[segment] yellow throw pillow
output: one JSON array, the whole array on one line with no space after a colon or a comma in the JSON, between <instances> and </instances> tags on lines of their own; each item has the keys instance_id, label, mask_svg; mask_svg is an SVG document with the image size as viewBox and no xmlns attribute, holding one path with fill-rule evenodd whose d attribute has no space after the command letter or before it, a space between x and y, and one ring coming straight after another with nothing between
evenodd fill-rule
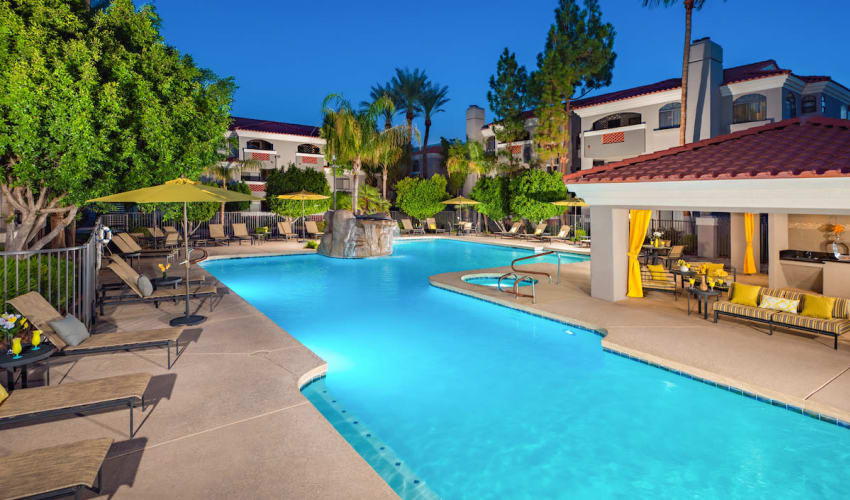
<instances>
[{"instance_id":1,"label":"yellow throw pillow","mask_svg":"<svg viewBox=\"0 0 850 500\"><path fill-rule=\"evenodd\" d=\"M754 307L758 307L758 297L761 287L753 285L747 285L735 283L732 292L731 301L732 303Z\"/></svg>"},{"instance_id":2,"label":"yellow throw pillow","mask_svg":"<svg viewBox=\"0 0 850 500\"><path fill-rule=\"evenodd\" d=\"M660 265L649 265L647 266L651 276L651 280L665 281L669 280L664 266L659 264Z\"/></svg>"},{"instance_id":3,"label":"yellow throw pillow","mask_svg":"<svg viewBox=\"0 0 850 500\"><path fill-rule=\"evenodd\" d=\"M819 296L804 294L803 299L803 308L800 315L828 320L833 319L832 313L834 306L835 298L831 297Z\"/></svg>"},{"instance_id":4,"label":"yellow throw pillow","mask_svg":"<svg viewBox=\"0 0 850 500\"><path fill-rule=\"evenodd\" d=\"M0 386L0 405L8 396L8 394L4 387Z\"/></svg>"},{"instance_id":5,"label":"yellow throw pillow","mask_svg":"<svg viewBox=\"0 0 850 500\"><path fill-rule=\"evenodd\" d=\"M706 270L706 274L710 276L716 276L720 275L720 272L723 272L724 264L722 263L705 263Z\"/></svg>"},{"instance_id":6,"label":"yellow throw pillow","mask_svg":"<svg viewBox=\"0 0 850 500\"><path fill-rule=\"evenodd\" d=\"M779 297L764 295L761 300L759 307L788 313L797 314L798 312L800 301Z\"/></svg>"},{"instance_id":7,"label":"yellow throw pillow","mask_svg":"<svg viewBox=\"0 0 850 500\"><path fill-rule=\"evenodd\" d=\"M432 230L436 230L436 224L429 224L429 228Z\"/></svg>"}]
</instances>

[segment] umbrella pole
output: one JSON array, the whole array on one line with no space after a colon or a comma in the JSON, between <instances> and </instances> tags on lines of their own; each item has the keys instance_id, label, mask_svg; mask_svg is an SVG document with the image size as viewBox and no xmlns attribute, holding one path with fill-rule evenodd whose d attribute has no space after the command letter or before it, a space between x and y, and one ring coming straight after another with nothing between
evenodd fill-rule
<instances>
[{"instance_id":1,"label":"umbrella pole","mask_svg":"<svg viewBox=\"0 0 850 500\"><path fill-rule=\"evenodd\" d=\"M206 320L206 317L201 315L191 315L189 302L190 296L190 286L189 282L190 270L190 260L188 240L188 228L187 203L184 201L183 214L183 226L184 240L185 262L185 288L186 292L185 307L185 315L180 317L174 318L170 321L170 326L190 326L199 324Z\"/></svg>"},{"instance_id":2,"label":"umbrella pole","mask_svg":"<svg viewBox=\"0 0 850 500\"><path fill-rule=\"evenodd\" d=\"M302 240L306 239L305 214L304 201L302 198Z\"/></svg>"}]
</instances>

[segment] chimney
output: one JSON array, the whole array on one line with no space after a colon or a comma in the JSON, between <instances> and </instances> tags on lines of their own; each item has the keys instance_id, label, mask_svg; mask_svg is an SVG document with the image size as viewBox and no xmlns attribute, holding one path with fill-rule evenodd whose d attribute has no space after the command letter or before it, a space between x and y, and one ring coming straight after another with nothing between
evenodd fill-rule
<instances>
[{"instance_id":1,"label":"chimney","mask_svg":"<svg viewBox=\"0 0 850 500\"><path fill-rule=\"evenodd\" d=\"M692 42L690 48L688 72L687 121L686 142L694 142L714 137L721 134L721 106L720 87L723 81L723 56L721 46L706 37Z\"/></svg>"},{"instance_id":2,"label":"chimney","mask_svg":"<svg viewBox=\"0 0 850 500\"><path fill-rule=\"evenodd\" d=\"M483 144L483 136L481 132L482 127L485 125L485 110L477 105L470 105L466 112L466 137L467 141L475 141Z\"/></svg>"}]
</instances>

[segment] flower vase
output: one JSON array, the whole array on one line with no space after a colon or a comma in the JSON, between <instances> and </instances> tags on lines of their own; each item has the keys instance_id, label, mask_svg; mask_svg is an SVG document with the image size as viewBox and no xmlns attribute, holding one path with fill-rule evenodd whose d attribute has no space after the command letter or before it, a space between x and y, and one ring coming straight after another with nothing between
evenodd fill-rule
<instances>
[{"instance_id":1,"label":"flower vase","mask_svg":"<svg viewBox=\"0 0 850 500\"><path fill-rule=\"evenodd\" d=\"M684 273L690 272L689 271L689 267L684 265L680 267L680 271Z\"/></svg>"},{"instance_id":2,"label":"flower vase","mask_svg":"<svg viewBox=\"0 0 850 500\"><path fill-rule=\"evenodd\" d=\"M700 283L700 290L705 291L709 290L708 289L708 285L706 279L702 279Z\"/></svg>"}]
</instances>

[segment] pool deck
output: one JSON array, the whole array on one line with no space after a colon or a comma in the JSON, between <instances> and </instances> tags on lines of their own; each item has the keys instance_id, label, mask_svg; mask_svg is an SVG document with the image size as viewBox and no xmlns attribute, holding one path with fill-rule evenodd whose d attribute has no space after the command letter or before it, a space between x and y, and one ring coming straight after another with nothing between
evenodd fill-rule
<instances>
[{"instance_id":1,"label":"pool deck","mask_svg":"<svg viewBox=\"0 0 850 500\"><path fill-rule=\"evenodd\" d=\"M192 306L210 319L184 333L185 349L169 371L164 348L52 359L50 380L53 385L126 373L149 372L154 376L147 396L156 402L143 414L135 410L136 438L128 441L126 409L0 429L0 456L95 437L111 437L116 441L104 466L104 494L118 498L397 498L392 490L299 392L300 385L326 369L326 363L233 292L217 299L214 313L210 313L206 302ZM431 276L431 284L544 316L605 331L603 347L850 421L850 345L842 342L834 352L829 338L781 332L768 336L765 328L730 320L715 325L685 311L686 300L659 293L611 304L589 297L589 263L563 264L561 285L540 282L537 304L461 281L460 276L480 270ZM119 331L166 326L169 319L181 313L181 306L163 303L158 310L147 304L109 306L97 326L97 331ZM260 244L210 248L210 258L310 253L294 242L269 242ZM484 237L463 237L464 240L533 248L541 244ZM554 264L532 264L531 269L554 271ZM155 259L144 261L149 275L154 275ZM29 377L37 387L41 375L38 370ZM558 250L580 250L559 243ZM193 275L209 275L198 267ZM105 270L103 279L115 279ZM484 269L499 273L507 268Z\"/></svg>"}]
</instances>

